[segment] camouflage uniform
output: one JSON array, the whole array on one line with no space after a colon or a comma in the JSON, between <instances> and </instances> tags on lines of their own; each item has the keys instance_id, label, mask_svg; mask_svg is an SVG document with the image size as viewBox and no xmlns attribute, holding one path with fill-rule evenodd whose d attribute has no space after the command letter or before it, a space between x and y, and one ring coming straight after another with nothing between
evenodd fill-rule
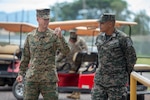
<instances>
[{"instance_id":1,"label":"camouflage uniform","mask_svg":"<svg viewBox=\"0 0 150 100\"><path fill-rule=\"evenodd\" d=\"M88 51L88 49L86 43L82 38L78 37L77 36L77 41L74 43L73 43L69 41L68 44L70 48L70 52L66 55L65 56L61 54L58 55L57 59L57 63L60 63L57 65L61 65L63 63L69 63L71 65L71 69L69 70L73 71L76 71L77 67L74 62L73 59L74 54L78 52L84 51Z\"/></svg>"},{"instance_id":2,"label":"camouflage uniform","mask_svg":"<svg viewBox=\"0 0 150 100\"><path fill-rule=\"evenodd\" d=\"M44 100L58 100L57 84L58 78L56 70L55 62L55 58L56 50L59 49L65 56L69 51L70 50L68 46L68 45L65 40L64 37L60 38L56 35L55 34L53 30L49 29L42 33L37 31L37 29L36 29L29 33L28 33L27 37L25 41L23 53L20 66L20 70L19 75L25 76L25 81L24 96L24 100L38 100L38 97L40 93L43 95Z\"/></svg>"},{"instance_id":3,"label":"camouflage uniform","mask_svg":"<svg viewBox=\"0 0 150 100\"><path fill-rule=\"evenodd\" d=\"M72 71L76 71L77 66L74 64L73 57L75 53L83 51L87 51L87 49L88 51L87 46L85 42L82 38L78 37L77 36L77 41L75 43L69 42L68 41L69 48L70 46L70 51L67 55L66 57L66 61L71 64L71 69Z\"/></svg>"},{"instance_id":4,"label":"camouflage uniform","mask_svg":"<svg viewBox=\"0 0 150 100\"><path fill-rule=\"evenodd\" d=\"M70 48L71 48L69 53L67 54L66 59L67 62L70 63L71 67L70 71L71 73L79 71L78 70L79 65L81 68L81 65L79 64L75 64L74 60L73 62L73 57L75 53L80 52L86 51L87 53L88 49L86 43L82 38L78 37L76 33L75 34L76 30L70 30L70 39L74 39L72 40L76 39L76 42L72 43L74 42L71 42L71 40L69 40L68 44ZM78 99L80 99L80 92L76 91L73 91L72 94L68 95L67 98Z\"/></svg>"},{"instance_id":5,"label":"camouflage uniform","mask_svg":"<svg viewBox=\"0 0 150 100\"><path fill-rule=\"evenodd\" d=\"M128 81L128 73L129 75L133 68L133 67L136 62L136 55L131 39L124 33L116 29L115 30L111 36L107 39L105 38L107 38L105 33L101 33L101 34L97 36L96 43L96 45L98 49L98 61L99 65L95 75L94 82L94 86L92 90L92 100L108 100L109 97L109 100L125 100L127 93L127 89L125 86L125 85Z\"/></svg>"}]
</instances>

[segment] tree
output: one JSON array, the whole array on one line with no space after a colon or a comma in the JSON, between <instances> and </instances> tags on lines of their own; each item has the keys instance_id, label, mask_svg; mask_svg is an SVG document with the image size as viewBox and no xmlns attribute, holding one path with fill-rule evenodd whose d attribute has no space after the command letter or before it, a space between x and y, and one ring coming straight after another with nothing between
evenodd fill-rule
<instances>
[{"instance_id":1,"label":"tree","mask_svg":"<svg viewBox=\"0 0 150 100\"><path fill-rule=\"evenodd\" d=\"M102 13L115 13L116 15L116 19L119 20L130 21L134 21L138 23L138 25L134 26L132 29L132 35L141 34L149 34L150 32L150 17L146 15L146 12L142 11L138 14L137 15L132 12L132 11L128 9L128 5L126 1L122 0L74 0L74 2L69 3L65 2L61 3L57 3L56 5L52 6L52 11L54 16L56 16L51 20L53 21L66 20L70 20L87 19L98 19ZM125 27L121 29L123 29L125 33L127 33L129 32L129 28L127 27Z\"/></svg>"},{"instance_id":2,"label":"tree","mask_svg":"<svg viewBox=\"0 0 150 100\"><path fill-rule=\"evenodd\" d=\"M59 10L56 11L59 12L58 15L59 16L61 20L68 20L85 19L95 19L99 18L101 14L105 12L106 13L111 12L109 13L114 13L116 14L116 18L119 20L124 20L128 17L129 11L125 9L127 9L127 3L125 1L121 0L75 0L74 2L70 3L65 3L67 2L57 4L52 7L52 11L53 10L57 8L58 9L59 7ZM127 13L128 11L128 15ZM125 17L122 17L123 16Z\"/></svg>"},{"instance_id":3,"label":"tree","mask_svg":"<svg viewBox=\"0 0 150 100\"><path fill-rule=\"evenodd\" d=\"M146 13L145 11L141 11L135 16L134 21L138 23L138 24L135 28L134 32L135 34L148 35L150 34L150 18Z\"/></svg>"}]
</instances>

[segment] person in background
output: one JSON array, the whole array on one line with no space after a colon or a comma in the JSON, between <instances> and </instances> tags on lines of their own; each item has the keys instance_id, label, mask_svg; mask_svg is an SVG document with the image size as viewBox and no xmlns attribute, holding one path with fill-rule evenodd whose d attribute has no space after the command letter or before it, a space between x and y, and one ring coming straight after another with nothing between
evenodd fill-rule
<instances>
[{"instance_id":1,"label":"person in background","mask_svg":"<svg viewBox=\"0 0 150 100\"><path fill-rule=\"evenodd\" d=\"M57 82L58 80L56 68L55 63L55 55L57 50L59 49L60 52L65 55L69 52L70 52L70 49L67 44L66 41L61 33L61 29L59 28L55 28L57 29L53 30L49 28L48 27L50 19L50 9L37 9L36 12L38 27L27 35L24 45L24 48L21 60L20 66L20 70L16 79L18 82L22 82L24 77L25 77L24 86L24 90L23 99L26 100L38 100L39 94L41 93L44 99L45 100L58 100Z\"/></svg>"},{"instance_id":2,"label":"person in background","mask_svg":"<svg viewBox=\"0 0 150 100\"><path fill-rule=\"evenodd\" d=\"M70 48L70 52L66 55L62 55L61 53L58 55L56 63L61 63L62 59L63 58L64 58L63 61L64 62L69 64L70 68L68 73L77 73L78 68L78 64L77 66L73 60L73 57L75 53L80 52L87 52L88 50L85 40L82 40L84 39L80 37L76 34L76 30L74 29L73 29L69 31L70 35L69 39L68 44ZM73 93L72 91L72 94L67 96L67 98L78 99L80 99L80 92L78 92L74 91ZM68 67L67 65L63 67ZM63 68L66 69L68 68Z\"/></svg>"},{"instance_id":3,"label":"person in background","mask_svg":"<svg viewBox=\"0 0 150 100\"><path fill-rule=\"evenodd\" d=\"M101 33L97 36L95 45L96 44L98 51L98 61L99 65L94 78L94 86L91 93L92 97L91 95L92 100L126 100L127 96L127 89L126 85L129 79L129 76L134 67L135 64L137 59L136 54L131 38L128 36L123 32L115 28L115 15L110 13L105 13L100 17L99 21Z\"/></svg>"}]
</instances>

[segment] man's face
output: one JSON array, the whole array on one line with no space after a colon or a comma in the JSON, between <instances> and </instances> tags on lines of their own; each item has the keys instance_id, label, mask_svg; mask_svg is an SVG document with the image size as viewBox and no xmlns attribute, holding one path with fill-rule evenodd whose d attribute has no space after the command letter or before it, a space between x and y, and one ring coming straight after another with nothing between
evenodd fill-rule
<instances>
[{"instance_id":1,"label":"man's face","mask_svg":"<svg viewBox=\"0 0 150 100\"><path fill-rule=\"evenodd\" d=\"M73 43L75 43L77 40L77 38L70 38L69 40Z\"/></svg>"},{"instance_id":2,"label":"man's face","mask_svg":"<svg viewBox=\"0 0 150 100\"><path fill-rule=\"evenodd\" d=\"M49 23L50 19L44 19L40 17L37 17L37 20L39 24L39 27L47 28Z\"/></svg>"},{"instance_id":3,"label":"man's face","mask_svg":"<svg viewBox=\"0 0 150 100\"><path fill-rule=\"evenodd\" d=\"M100 22L99 26L100 24L100 31L103 32L107 32L112 26L113 28L113 22L111 21L108 21L104 22Z\"/></svg>"}]
</instances>

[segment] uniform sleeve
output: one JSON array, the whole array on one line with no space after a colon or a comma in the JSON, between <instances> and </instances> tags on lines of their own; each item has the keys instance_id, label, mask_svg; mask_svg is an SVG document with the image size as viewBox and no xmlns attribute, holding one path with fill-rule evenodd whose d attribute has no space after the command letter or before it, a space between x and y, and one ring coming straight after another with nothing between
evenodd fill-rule
<instances>
[{"instance_id":1,"label":"uniform sleeve","mask_svg":"<svg viewBox=\"0 0 150 100\"><path fill-rule=\"evenodd\" d=\"M58 38L58 48L60 52L64 55L67 55L70 51L70 49L67 42L66 41L64 37L60 38Z\"/></svg>"},{"instance_id":2,"label":"uniform sleeve","mask_svg":"<svg viewBox=\"0 0 150 100\"><path fill-rule=\"evenodd\" d=\"M56 62L61 62L65 57L66 56L61 53L59 53L56 58Z\"/></svg>"},{"instance_id":3,"label":"uniform sleeve","mask_svg":"<svg viewBox=\"0 0 150 100\"><path fill-rule=\"evenodd\" d=\"M29 36L27 36L27 37L24 44L24 48L22 52L22 56L20 66L20 70L18 74L19 75L20 75L24 76L28 66L30 58L29 45L28 40Z\"/></svg>"},{"instance_id":4,"label":"uniform sleeve","mask_svg":"<svg viewBox=\"0 0 150 100\"><path fill-rule=\"evenodd\" d=\"M133 69L135 64L136 64L136 60L137 60L135 49L134 49L132 41L130 37L125 37L123 43L123 50L126 61L127 67L127 72L130 74Z\"/></svg>"}]
</instances>

